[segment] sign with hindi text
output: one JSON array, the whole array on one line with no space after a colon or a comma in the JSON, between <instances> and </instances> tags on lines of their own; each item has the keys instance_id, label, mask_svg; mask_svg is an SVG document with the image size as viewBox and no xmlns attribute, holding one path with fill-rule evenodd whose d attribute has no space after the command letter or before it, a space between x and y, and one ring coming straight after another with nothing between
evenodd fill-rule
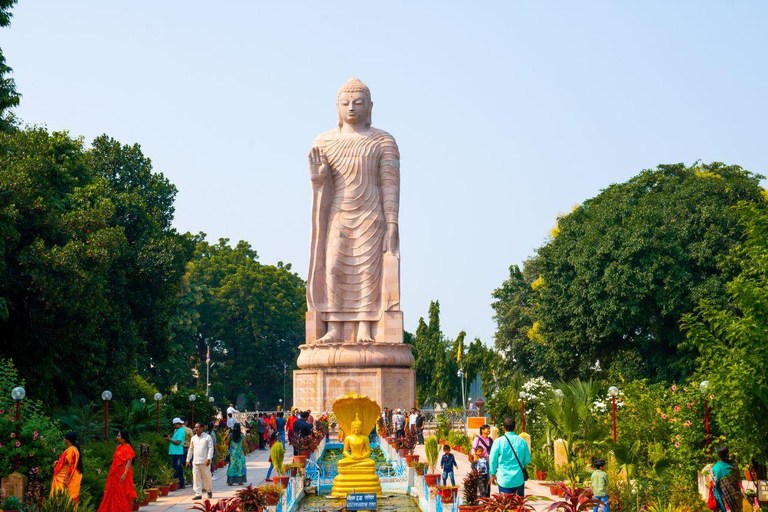
<instances>
[{"instance_id":1,"label":"sign with hindi text","mask_svg":"<svg viewBox=\"0 0 768 512\"><path fill-rule=\"evenodd\" d=\"M346 507L348 511L373 510L377 510L377 495L374 493L359 493L357 494L348 494L347 496Z\"/></svg>"}]
</instances>

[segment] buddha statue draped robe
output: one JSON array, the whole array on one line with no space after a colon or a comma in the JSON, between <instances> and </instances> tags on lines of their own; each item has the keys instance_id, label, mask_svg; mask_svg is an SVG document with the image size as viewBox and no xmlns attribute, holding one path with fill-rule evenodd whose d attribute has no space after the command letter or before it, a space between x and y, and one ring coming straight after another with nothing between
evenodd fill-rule
<instances>
[{"instance_id":1,"label":"buddha statue draped robe","mask_svg":"<svg viewBox=\"0 0 768 512\"><path fill-rule=\"evenodd\" d=\"M375 321L381 320L383 311L399 311L399 254L384 253L383 247L388 223L398 224L399 203L399 151L394 138L385 131L372 128L366 134L343 133L338 129L325 132L315 140L314 146L322 150L328 161L331 170L321 183L313 183L312 224L311 250L307 294L309 310L320 312L323 322Z\"/></svg>"}]
</instances>

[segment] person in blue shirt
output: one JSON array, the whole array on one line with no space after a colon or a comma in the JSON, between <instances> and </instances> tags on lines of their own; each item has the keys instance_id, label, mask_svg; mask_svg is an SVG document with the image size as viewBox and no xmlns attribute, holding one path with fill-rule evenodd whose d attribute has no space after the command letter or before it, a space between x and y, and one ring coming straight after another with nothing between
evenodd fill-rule
<instances>
[{"instance_id":1,"label":"person in blue shirt","mask_svg":"<svg viewBox=\"0 0 768 512\"><path fill-rule=\"evenodd\" d=\"M183 421L178 417L173 419L173 425L175 429L173 437L166 435L165 439L169 441L169 454L172 459L172 467L174 470L174 475L179 483L179 489L185 489L184 468L185 460L184 447L183 447L186 437Z\"/></svg>"},{"instance_id":2,"label":"person in blue shirt","mask_svg":"<svg viewBox=\"0 0 768 512\"><path fill-rule=\"evenodd\" d=\"M277 413L277 417L275 421L276 426L276 430L279 438L284 448L286 443L285 434L285 429L287 421L284 417L284 413L281 411Z\"/></svg>"},{"instance_id":3,"label":"person in blue shirt","mask_svg":"<svg viewBox=\"0 0 768 512\"><path fill-rule=\"evenodd\" d=\"M444 453L441 459L440 464L443 472L442 477L442 482L445 487L448 476L450 476L452 486L455 486L454 467L458 467L454 456L451 452L451 449L449 445L444 445L443 449Z\"/></svg>"},{"instance_id":4,"label":"person in blue shirt","mask_svg":"<svg viewBox=\"0 0 768 512\"><path fill-rule=\"evenodd\" d=\"M489 473L491 477L491 483L497 482L500 493L513 494L523 497L525 492L523 470L531 461L530 449L525 441L515 434L516 422L513 417L506 417L503 422L505 434L493 443L489 459Z\"/></svg>"}]
</instances>

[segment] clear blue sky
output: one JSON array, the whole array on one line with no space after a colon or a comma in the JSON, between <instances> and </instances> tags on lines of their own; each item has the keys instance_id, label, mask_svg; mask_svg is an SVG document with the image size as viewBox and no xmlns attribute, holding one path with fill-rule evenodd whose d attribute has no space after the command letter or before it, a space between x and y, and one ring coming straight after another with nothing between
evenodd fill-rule
<instances>
[{"instance_id":1,"label":"clear blue sky","mask_svg":"<svg viewBox=\"0 0 768 512\"><path fill-rule=\"evenodd\" d=\"M128 0L20 0L11 27L0 31L0 43L24 97L17 113L23 120L84 136L87 141L104 132L125 143L139 142L156 167L178 186L175 225L181 230L250 241L264 263L289 262L306 278L309 247L310 192L306 156L315 135L336 125L335 93L350 76L360 77L373 90L373 124L395 135L402 154L401 230L403 311L410 331L433 299L441 300L444 332L453 338L461 329L490 343L495 329L490 293L506 279L510 264L520 264L544 242L559 213L642 170L663 163L720 160L767 175L768 65L768 1L506 1L470 6L470 2L300 2Z\"/></svg>"}]
</instances>

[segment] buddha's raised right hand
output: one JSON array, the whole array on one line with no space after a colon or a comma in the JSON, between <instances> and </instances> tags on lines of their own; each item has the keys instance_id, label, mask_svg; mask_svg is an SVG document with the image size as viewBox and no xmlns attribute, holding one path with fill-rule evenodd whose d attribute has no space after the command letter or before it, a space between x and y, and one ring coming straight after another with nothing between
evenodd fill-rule
<instances>
[{"instance_id":1,"label":"buddha's raised right hand","mask_svg":"<svg viewBox=\"0 0 768 512\"><path fill-rule=\"evenodd\" d=\"M319 147L313 147L309 153L308 158L309 162L310 178L313 183L320 183L324 182L330 168L327 158Z\"/></svg>"}]
</instances>

